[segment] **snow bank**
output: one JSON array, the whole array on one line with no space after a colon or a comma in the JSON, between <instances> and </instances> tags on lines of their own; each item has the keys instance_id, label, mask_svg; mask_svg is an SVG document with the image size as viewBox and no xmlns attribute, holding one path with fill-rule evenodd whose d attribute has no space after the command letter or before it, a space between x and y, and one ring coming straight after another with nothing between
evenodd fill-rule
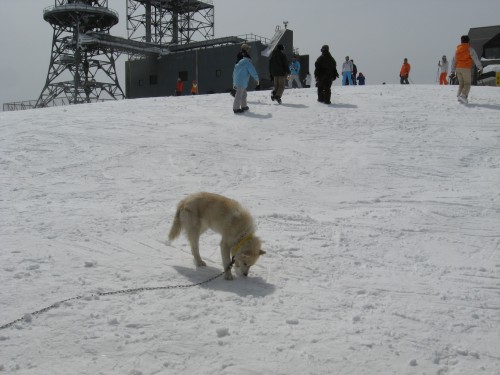
<instances>
[{"instance_id":1,"label":"snow bank","mask_svg":"<svg viewBox=\"0 0 500 375\"><path fill-rule=\"evenodd\" d=\"M454 86L389 86L335 87L331 107L316 102L314 89L286 90L281 106L270 101L268 92L249 93L250 113L235 117L230 95L145 99L0 114L1 236L0 267L0 325L26 317L9 328L0 330L0 374L267 374L499 374L499 281L500 215L500 90L473 86L468 107L457 103ZM209 267L195 270L187 241L165 242L177 201L199 190L212 191L239 200L254 216L267 253L252 269L248 278L238 277L230 282L220 278L201 286L112 295L97 294L131 288L185 285L209 279L222 271L217 235L208 233L201 238L201 252ZM55 303L54 308L37 316L32 312ZM84 298L56 303L79 295Z\"/></svg>"}]
</instances>

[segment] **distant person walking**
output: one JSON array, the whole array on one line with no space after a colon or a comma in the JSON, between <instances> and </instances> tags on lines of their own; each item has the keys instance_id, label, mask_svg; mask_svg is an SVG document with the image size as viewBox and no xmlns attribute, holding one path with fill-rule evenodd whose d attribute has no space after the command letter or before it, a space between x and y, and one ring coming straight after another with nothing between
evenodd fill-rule
<instances>
[{"instance_id":1,"label":"distant person walking","mask_svg":"<svg viewBox=\"0 0 500 375\"><path fill-rule=\"evenodd\" d=\"M288 62L286 56L283 51L284 51L284 47L282 44L278 44L278 45L273 51L270 58L269 62L269 66L270 76L274 83L274 89L271 94L271 100L276 101L280 104L282 103L281 98L284 91L285 90L286 78L290 73Z\"/></svg>"},{"instance_id":2,"label":"distant person walking","mask_svg":"<svg viewBox=\"0 0 500 375\"><path fill-rule=\"evenodd\" d=\"M354 60L351 59L350 61L351 61L353 69L352 72L352 80L354 85L356 85L357 67L354 63Z\"/></svg>"},{"instance_id":3,"label":"distant person walking","mask_svg":"<svg viewBox=\"0 0 500 375\"><path fill-rule=\"evenodd\" d=\"M443 55L441 60L438 62L439 72L440 70L439 80L439 84L442 85L446 85L448 84L447 80L447 76L449 68L449 63L445 55Z\"/></svg>"},{"instance_id":4,"label":"distant person walking","mask_svg":"<svg viewBox=\"0 0 500 375\"><path fill-rule=\"evenodd\" d=\"M290 74L290 78L288 84L288 88L293 88L293 82L296 82L297 88L302 88L299 77L300 71L301 66L299 61L297 60L296 56L293 56L291 62L289 66Z\"/></svg>"},{"instance_id":5,"label":"distant person walking","mask_svg":"<svg viewBox=\"0 0 500 375\"><path fill-rule=\"evenodd\" d=\"M175 91L177 96L181 96L183 92L184 84L184 83L180 77L177 80L176 85L176 89Z\"/></svg>"},{"instance_id":6,"label":"distant person walking","mask_svg":"<svg viewBox=\"0 0 500 375\"><path fill-rule=\"evenodd\" d=\"M236 90L236 92L233 104L233 111L235 114L242 113L250 109L247 104L247 89L249 81L250 75L256 82L257 86L259 86L259 78L256 70L252 63L251 58L244 56L235 66L233 72L233 86Z\"/></svg>"},{"instance_id":7,"label":"distant person walking","mask_svg":"<svg viewBox=\"0 0 500 375\"><path fill-rule=\"evenodd\" d=\"M400 83L403 84L409 84L409 76L411 68L410 64L408 63L408 59L404 57L404 61L400 71Z\"/></svg>"},{"instance_id":8,"label":"distant person walking","mask_svg":"<svg viewBox=\"0 0 500 375\"><path fill-rule=\"evenodd\" d=\"M361 85L365 85L365 77L361 71L358 75L357 80L360 86Z\"/></svg>"},{"instance_id":9,"label":"distant person walking","mask_svg":"<svg viewBox=\"0 0 500 375\"><path fill-rule=\"evenodd\" d=\"M241 45L241 50L237 53L236 60L236 65L243 57L247 57L251 59L250 54L249 56L250 45L249 45L245 43ZM236 93L236 89L234 86L230 91L231 96L235 97Z\"/></svg>"},{"instance_id":10,"label":"distant person walking","mask_svg":"<svg viewBox=\"0 0 500 375\"><path fill-rule=\"evenodd\" d=\"M470 91L472 80L472 71L474 64L480 72L482 69L482 65L476 53L469 43L470 40L467 34L461 37L461 44L457 46L455 55L453 58L451 66L451 76L458 76L459 86L457 96L458 100L464 104L468 104L468 95Z\"/></svg>"},{"instance_id":11,"label":"distant person walking","mask_svg":"<svg viewBox=\"0 0 500 375\"><path fill-rule=\"evenodd\" d=\"M192 81L191 94L193 95L197 95L198 93L198 84L196 80L194 80Z\"/></svg>"},{"instance_id":12,"label":"distant person walking","mask_svg":"<svg viewBox=\"0 0 500 375\"><path fill-rule=\"evenodd\" d=\"M350 85L353 85L352 76L353 67L352 63L349 59L349 56L345 56L345 61L342 66L342 74L343 76L342 81L342 85L345 86L348 81Z\"/></svg>"},{"instance_id":13,"label":"distant person walking","mask_svg":"<svg viewBox=\"0 0 500 375\"><path fill-rule=\"evenodd\" d=\"M328 45L323 45L321 49L321 54L318 58L315 63L315 67L314 76L315 76L318 96L318 102L327 104L331 104L331 87L334 80L339 77L336 66L336 62L330 53Z\"/></svg>"},{"instance_id":14,"label":"distant person walking","mask_svg":"<svg viewBox=\"0 0 500 375\"><path fill-rule=\"evenodd\" d=\"M310 88L311 87L312 79L310 72L307 72L305 80L305 86L306 88Z\"/></svg>"}]
</instances>

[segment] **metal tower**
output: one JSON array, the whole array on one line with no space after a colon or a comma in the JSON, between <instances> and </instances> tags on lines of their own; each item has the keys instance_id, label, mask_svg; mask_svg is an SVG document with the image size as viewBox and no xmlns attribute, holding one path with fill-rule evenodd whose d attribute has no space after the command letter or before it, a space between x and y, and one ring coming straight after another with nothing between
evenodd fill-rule
<instances>
[{"instance_id":1,"label":"metal tower","mask_svg":"<svg viewBox=\"0 0 500 375\"><path fill-rule=\"evenodd\" d=\"M214 6L212 0L127 0L128 38L134 40L161 45L176 44L186 44L192 42L213 39L214 35Z\"/></svg>"},{"instance_id":2,"label":"metal tower","mask_svg":"<svg viewBox=\"0 0 500 375\"><path fill-rule=\"evenodd\" d=\"M57 105L58 101L64 104L73 104L93 102L112 99L123 99L125 96L119 84L116 72L115 61L119 54L114 49L91 40L84 34L95 32L102 34L109 34L109 29L117 23L119 18L116 12L107 8L108 0L55 0L54 6L49 7L44 10L43 18L54 28L51 58L46 83L37 101L36 108Z\"/></svg>"}]
</instances>

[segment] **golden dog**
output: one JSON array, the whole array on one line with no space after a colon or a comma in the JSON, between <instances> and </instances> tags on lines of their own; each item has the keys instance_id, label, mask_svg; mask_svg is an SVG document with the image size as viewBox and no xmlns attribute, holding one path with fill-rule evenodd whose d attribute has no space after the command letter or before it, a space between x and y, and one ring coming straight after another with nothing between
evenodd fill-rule
<instances>
[{"instance_id":1,"label":"golden dog","mask_svg":"<svg viewBox=\"0 0 500 375\"><path fill-rule=\"evenodd\" d=\"M222 235L220 244L222 260L226 280L233 280L231 269L232 261L230 256L234 256L234 265L239 268L244 276L248 275L249 270L265 252L261 248L261 240L254 235L255 229L253 220L250 214L236 201L217 194L203 192L191 195L179 202L172 226L169 235L171 241L178 237L183 229L190 243L192 253L197 267L206 266L205 262L201 259L199 251L199 238L201 234L210 229Z\"/></svg>"}]
</instances>

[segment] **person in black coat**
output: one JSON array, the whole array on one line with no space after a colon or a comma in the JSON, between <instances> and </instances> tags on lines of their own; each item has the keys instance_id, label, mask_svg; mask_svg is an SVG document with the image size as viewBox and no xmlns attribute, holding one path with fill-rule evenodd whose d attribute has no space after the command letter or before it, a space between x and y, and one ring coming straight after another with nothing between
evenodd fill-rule
<instances>
[{"instance_id":1,"label":"person in black coat","mask_svg":"<svg viewBox=\"0 0 500 375\"><path fill-rule=\"evenodd\" d=\"M269 64L269 68L271 79L274 83L274 89L272 92L271 97L272 101L277 100L280 105L281 103L281 97L285 89L286 79L290 72L288 61L286 56L283 51L284 51L284 46L281 44L279 44L272 53L270 57Z\"/></svg>"},{"instance_id":2,"label":"person in black coat","mask_svg":"<svg viewBox=\"0 0 500 375\"><path fill-rule=\"evenodd\" d=\"M321 56L316 60L315 65L315 69L314 74L317 84L316 84L318 91L318 101L327 104L331 104L331 87L334 80L339 77L336 67L336 62L330 53L328 44L321 47Z\"/></svg>"}]
</instances>

